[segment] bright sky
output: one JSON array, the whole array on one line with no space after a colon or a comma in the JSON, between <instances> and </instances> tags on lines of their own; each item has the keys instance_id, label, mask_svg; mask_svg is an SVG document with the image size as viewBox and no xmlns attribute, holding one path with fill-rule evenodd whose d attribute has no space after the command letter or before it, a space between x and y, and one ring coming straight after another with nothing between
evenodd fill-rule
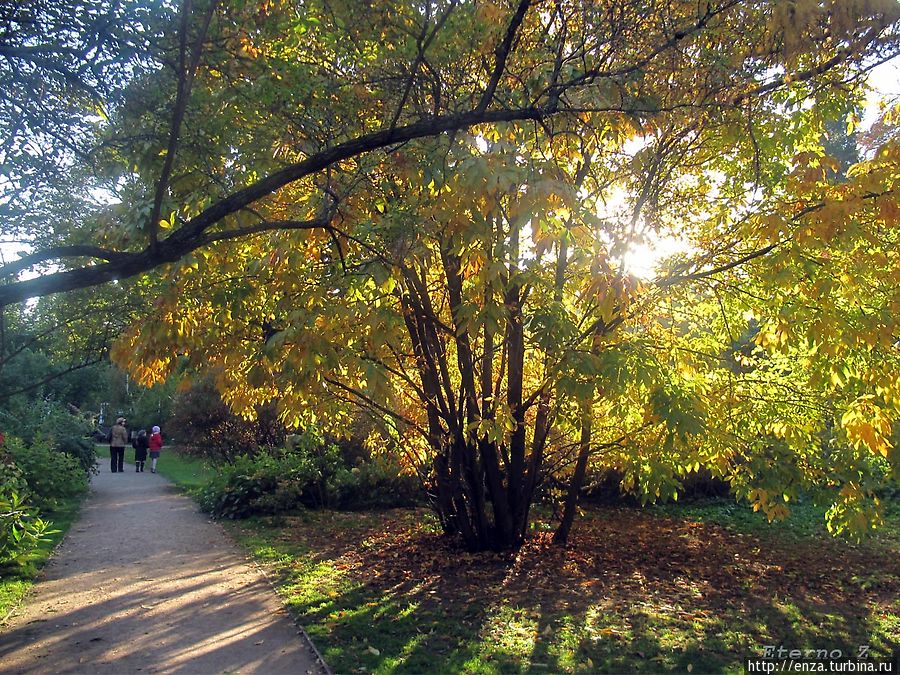
<instances>
[{"instance_id":1,"label":"bright sky","mask_svg":"<svg viewBox=\"0 0 900 675\"><path fill-rule=\"evenodd\" d=\"M673 255L686 252L691 249L689 242L669 235L655 237L652 242L633 244L624 261L626 270L629 274L644 280L655 279L658 275L658 268L661 262Z\"/></svg>"},{"instance_id":2,"label":"bright sky","mask_svg":"<svg viewBox=\"0 0 900 675\"><path fill-rule=\"evenodd\" d=\"M653 237L651 232L652 241L634 244L630 248L630 253L625 256L625 267L628 272L642 279L652 279L658 276L658 268L661 262L672 255L689 251L691 247L687 241L668 235L657 236ZM880 102L900 98L900 57L879 66L871 72L869 83L872 89L867 98L862 128L866 129L874 123L878 116Z\"/></svg>"},{"instance_id":3,"label":"bright sky","mask_svg":"<svg viewBox=\"0 0 900 675\"><path fill-rule=\"evenodd\" d=\"M872 89L867 99L863 127L866 128L874 122L877 116L879 101L897 99L900 95L900 58L896 58L873 70L870 77L869 82Z\"/></svg>"}]
</instances>

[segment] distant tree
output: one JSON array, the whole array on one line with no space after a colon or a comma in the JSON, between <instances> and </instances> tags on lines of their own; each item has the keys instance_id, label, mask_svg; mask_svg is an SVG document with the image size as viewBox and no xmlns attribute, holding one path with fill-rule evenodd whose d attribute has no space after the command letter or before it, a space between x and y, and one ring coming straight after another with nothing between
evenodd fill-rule
<instances>
[{"instance_id":1,"label":"distant tree","mask_svg":"<svg viewBox=\"0 0 900 675\"><path fill-rule=\"evenodd\" d=\"M858 135L854 129L848 132L848 124L842 120L840 121L827 121L825 125L825 133L823 137L823 149L828 156L836 161L838 167L833 171L837 177L842 180L846 179L848 169L859 162L862 158L858 144Z\"/></svg>"},{"instance_id":2,"label":"distant tree","mask_svg":"<svg viewBox=\"0 0 900 675\"><path fill-rule=\"evenodd\" d=\"M169 434L177 436L176 441L179 447L196 456L231 462L240 455L254 456L262 449L283 447L286 434L284 424L279 421L276 408L271 405L261 406L250 419L236 415L221 398L212 377L206 377L179 393L175 399Z\"/></svg>"}]
</instances>

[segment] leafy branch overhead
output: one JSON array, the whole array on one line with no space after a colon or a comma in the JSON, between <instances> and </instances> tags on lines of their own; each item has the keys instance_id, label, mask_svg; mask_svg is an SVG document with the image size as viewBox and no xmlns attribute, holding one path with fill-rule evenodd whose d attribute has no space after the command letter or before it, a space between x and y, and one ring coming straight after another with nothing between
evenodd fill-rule
<instances>
[{"instance_id":1,"label":"leafy branch overhead","mask_svg":"<svg viewBox=\"0 0 900 675\"><path fill-rule=\"evenodd\" d=\"M619 16L601 5L591 12L562 3L520 2L509 11L495 3L461 6L452 1L435 17L427 5L421 29L427 36L411 65L401 57L414 46L410 31L422 18L411 5L375 18L369 33L348 26L353 3L339 9L326 6L294 18L293 33L303 37L294 44L275 34L288 20L276 4L222 7L208 36L217 9L214 2L198 7L185 0L178 28L123 64L111 57L107 72L82 65L96 50L114 48L122 38L107 31L114 15L111 8L101 31L96 24L66 26L98 43L66 55L37 56L51 46L7 46L3 53L10 69L30 62L22 77L43 76L45 68L60 76L59 95L82 90L92 105L105 105L100 97L117 82L129 92L142 84L123 75L125 67L152 67L155 57L165 65L180 53L171 73L156 76L164 86L170 77L177 85L160 176L134 166L155 197L147 221L139 224L147 239L142 249L136 236L126 250L51 243L0 269L7 278L29 267L52 261L62 262L63 271L24 281L11 280L0 291L0 305L144 273L224 238L246 236L247 227L223 228L211 239L207 233L288 186L311 176L328 183L345 162L416 140L500 122L531 121L544 125L550 134L564 134L573 114L592 117L591 126L626 115L637 128L676 110L694 117L752 111L754 99L809 80L813 90L827 85L817 80L865 55L881 56L895 46L890 3L857 24L844 25L846 11L834 13L823 32L828 41L812 43L817 49L815 62L786 51L800 49L795 32L815 29L765 9L758 14L739 0L705 4L687 12L676 4L665 9L656 20L640 17L640 6L626 7ZM267 172L262 168L245 172L243 188L233 177L224 184L207 175L202 206L184 204L162 226L172 231L159 243L160 214L175 160L183 117L203 120L215 104L260 93L272 116L255 120L281 129L287 137L275 151L299 159ZM692 87L697 69L683 67L693 54L708 56L750 21L761 25L771 54L756 54L751 44L725 57L732 76L699 91ZM98 146L79 150L96 162L128 159L101 155L111 146L134 145L114 123L101 132ZM342 107L375 102L376 108L329 126L328 98ZM311 77L329 93L323 98L299 81L293 92L280 91L286 78ZM196 70L206 75L204 97L186 111ZM290 68L291 47L301 60L318 47L321 40L321 62ZM59 18L37 5L23 8L52 30ZM127 6L124 24L136 32L141 29L142 7ZM130 125L128 101L112 113L116 123ZM242 139L229 153L258 153L261 148ZM262 217L249 232L283 228L285 219L269 224ZM169 101L157 101L162 116L150 123L158 129L167 121ZM23 153L25 140L6 146L7 157ZM296 120L288 102L299 104L309 119ZM375 32L385 39L382 54L372 51ZM52 133L40 120L34 120L32 134ZM72 161L68 146L53 148L64 162ZM639 29L643 34L624 49L621 41ZM247 88L246 78L261 76L270 81ZM18 186L25 196L33 196L25 175ZM6 23L16 27L24 19L10 12ZM471 20L471 34L460 36L457 29ZM395 109L391 101L402 81L403 92ZM770 68L789 55L788 68ZM321 227L327 221L309 218L309 227ZM329 57L346 61L341 67L326 62ZM171 189L170 201L177 205L178 191ZM37 96L25 91L29 104ZM352 48L339 47L346 38ZM834 79L848 77L843 69Z\"/></svg>"},{"instance_id":2,"label":"leafy branch overhead","mask_svg":"<svg viewBox=\"0 0 900 675\"><path fill-rule=\"evenodd\" d=\"M144 28L148 42L108 75L103 119L87 104L80 110L93 126L77 155L45 141L49 154L33 176L64 173L67 179L40 182L25 170L10 174L4 196L10 231L31 244L29 252L1 268L0 306L119 279L122 292L153 288L153 321L126 330L112 356L147 385L184 370L211 375L233 411L250 416L263 404L275 405L287 426L346 431L359 414L369 416L384 448L422 478L443 527L474 549L515 547L523 542L539 493L562 504L558 543L566 540L584 483L603 471L646 499L677 497L683 477L704 467L773 520L785 517L801 491L828 503L831 529L858 533L879 523L876 492L897 470L894 430L900 411L897 220L898 139L893 111L885 110L876 144L853 158L854 132L869 70L897 54L899 12L894 2L674 2L583 2L551 0L360 3L354 0L304 3L192 1ZM639 253L667 244L674 252L651 273L637 274ZM7 155L28 166L15 145Z\"/></svg>"}]
</instances>

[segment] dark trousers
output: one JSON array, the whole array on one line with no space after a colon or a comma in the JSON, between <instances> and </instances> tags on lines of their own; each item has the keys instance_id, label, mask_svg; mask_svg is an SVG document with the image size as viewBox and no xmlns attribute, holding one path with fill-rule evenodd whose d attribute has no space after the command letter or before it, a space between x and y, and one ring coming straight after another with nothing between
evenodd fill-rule
<instances>
[{"instance_id":1,"label":"dark trousers","mask_svg":"<svg viewBox=\"0 0 900 675\"><path fill-rule=\"evenodd\" d=\"M123 468L125 449L124 447L110 447L110 469L112 473L119 472L123 472Z\"/></svg>"}]
</instances>

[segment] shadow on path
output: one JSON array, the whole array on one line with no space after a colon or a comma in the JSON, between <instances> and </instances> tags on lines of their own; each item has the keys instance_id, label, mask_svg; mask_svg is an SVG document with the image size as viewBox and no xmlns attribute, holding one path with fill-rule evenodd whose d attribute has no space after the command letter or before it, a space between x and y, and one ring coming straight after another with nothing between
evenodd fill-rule
<instances>
[{"instance_id":1,"label":"shadow on path","mask_svg":"<svg viewBox=\"0 0 900 675\"><path fill-rule=\"evenodd\" d=\"M66 537L23 607L0 631L0 673L111 673L142 672L191 673L324 673L313 648L292 621L260 572L246 561L219 526L209 521L160 474L126 472L113 474L103 465L92 481L92 493L80 517Z\"/></svg>"}]
</instances>

